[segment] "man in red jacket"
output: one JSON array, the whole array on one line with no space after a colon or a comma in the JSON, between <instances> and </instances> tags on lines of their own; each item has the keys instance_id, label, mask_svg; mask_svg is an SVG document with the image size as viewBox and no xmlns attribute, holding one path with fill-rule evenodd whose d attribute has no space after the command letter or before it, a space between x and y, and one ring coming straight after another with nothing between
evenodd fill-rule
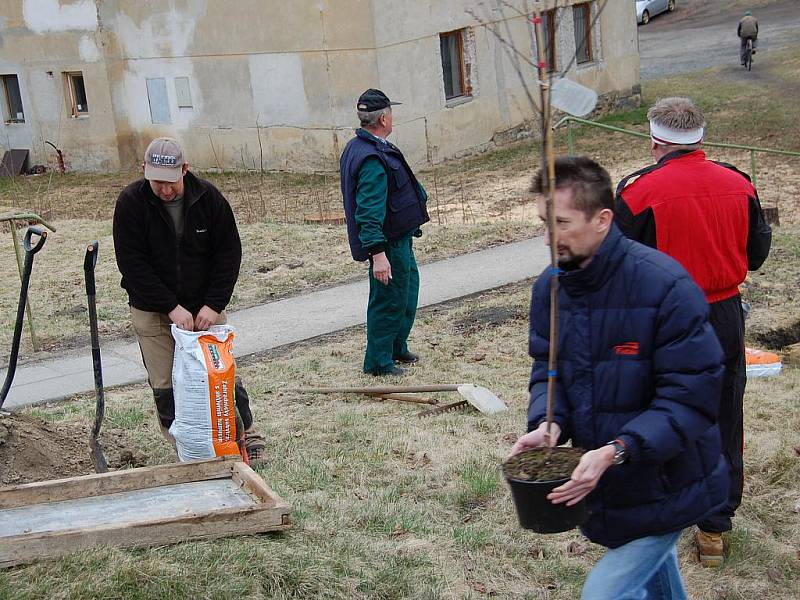
<instances>
[{"instance_id":1,"label":"man in red jacket","mask_svg":"<svg viewBox=\"0 0 800 600\"><path fill-rule=\"evenodd\" d=\"M706 566L722 566L724 551L721 533L732 529L731 519L741 502L743 484L743 425L742 404L746 379L744 348L744 319L738 287L744 280L748 270L757 270L767 257L771 243L771 230L765 221L757 193L748 176L731 165L708 160L701 148L705 127L703 112L688 98L663 98L648 111L651 134L651 152L656 163L623 178L616 191L616 217L618 225L628 237L669 254L684 266L704 292L710 305L710 320L725 353L725 369L719 415L723 452L731 467L731 486L728 505L719 513L699 523L696 537L701 563Z\"/></svg>"}]
</instances>

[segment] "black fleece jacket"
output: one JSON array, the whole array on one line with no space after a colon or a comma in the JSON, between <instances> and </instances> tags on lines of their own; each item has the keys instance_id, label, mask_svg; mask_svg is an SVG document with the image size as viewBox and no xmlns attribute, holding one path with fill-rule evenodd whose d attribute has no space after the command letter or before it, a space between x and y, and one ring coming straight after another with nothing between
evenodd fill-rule
<instances>
[{"instance_id":1,"label":"black fleece jacket","mask_svg":"<svg viewBox=\"0 0 800 600\"><path fill-rule=\"evenodd\" d=\"M178 240L173 223L161 200L153 193L148 181L141 179L127 186L120 194L116 204L113 223L113 234L117 264L122 276L121 286L128 292L130 305L141 310L167 314L180 304L195 315L205 304L219 313L227 307L238 277L242 255L240 238L232 210L226 199L214 185L187 172L184 179L184 230L182 238Z\"/></svg>"}]
</instances>

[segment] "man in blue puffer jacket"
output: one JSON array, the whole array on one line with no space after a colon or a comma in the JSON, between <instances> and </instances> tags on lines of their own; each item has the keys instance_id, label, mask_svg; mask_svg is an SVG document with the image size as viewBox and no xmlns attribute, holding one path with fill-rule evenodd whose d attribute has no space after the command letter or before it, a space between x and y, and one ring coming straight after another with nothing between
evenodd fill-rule
<instances>
[{"instance_id":1,"label":"man in blue puffer jacket","mask_svg":"<svg viewBox=\"0 0 800 600\"><path fill-rule=\"evenodd\" d=\"M610 548L589 575L583 593L583 599L686 598L677 562L676 543L682 531L717 510L726 502L729 478L716 423L722 374L722 350L708 320L709 309L702 292L675 259L624 237L613 222L613 194L608 172L586 157L557 158L555 208L559 265L559 349L554 417L550 437L545 430L549 340L550 281L549 269L535 282L531 306L529 351L534 360L529 389L528 432L512 448L512 455L530 447L567 443L588 450L568 481L547 496L552 502L573 505L585 497L591 516L582 531L589 539ZM532 185L542 220L546 217L543 174L539 171Z\"/></svg>"}]
</instances>

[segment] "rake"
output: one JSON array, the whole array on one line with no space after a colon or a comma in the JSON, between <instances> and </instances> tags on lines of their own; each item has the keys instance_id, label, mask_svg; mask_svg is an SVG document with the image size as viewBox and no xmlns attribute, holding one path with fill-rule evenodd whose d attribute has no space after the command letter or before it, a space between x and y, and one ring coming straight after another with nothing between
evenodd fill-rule
<instances>
[{"instance_id":1,"label":"rake","mask_svg":"<svg viewBox=\"0 0 800 600\"><path fill-rule=\"evenodd\" d=\"M435 405L437 402L414 396L402 396L402 394L457 391L464 399L456 403L434 408L424 412L432 414L454 410L463 406L471 405L481 413L491 415L507 410L505 403L492 392L486 388L478 385L467 383L460 384L442 384L407 386L341 387L321 388L298 388L287 390L300 393L319 394L360 394L388 399Z\"/></svg>"}]
</instances>

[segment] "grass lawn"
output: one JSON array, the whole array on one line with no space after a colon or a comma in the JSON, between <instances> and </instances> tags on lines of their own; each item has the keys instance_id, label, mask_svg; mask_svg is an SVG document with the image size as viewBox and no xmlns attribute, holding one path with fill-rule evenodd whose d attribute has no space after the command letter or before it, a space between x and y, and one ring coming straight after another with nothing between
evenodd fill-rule
<instances>
[{"instance_id":1,"label":"grass lawn","mask_svg":"<svg viewBox=\"0 0 800 600\"><path fill-rule=\"evenodd\" d=\"M115 550L82 553L62 560L0 572L0 598L349 598L577 598L584 577L603 550L585 541L577 531L548 537L519 530L508 490L498 467L524 426L526 405L525 387L530 365L526 352L528 286L518 285L421 312L412 340L424 359L405 379L409 382L480 382L505 399L510 411L493 417L461 412L420 420L415 406L354 396L310 396L286 391L289 386L370 383L358 371L364 338L360 327L244 362L239 368L254 400L255 419L268 438L271 460L261 474L293 507L294 528L286 533L131 551ZM747 433L745 502L737 516L727 564L721 571L704 570L695 563L688 533L681 542L681 564L693 599L793 598L800 592L800 564L796 556L800 524L792 509L797 499L800 462L792 448L800 445L799 369L787 369L778 378L749 381L745 404ZM148 389L143 385L108 392L107 452L123 440L143 464L168 462L170 451L158 432ZM87 398L27 412L56 424L91 423L92 401Z\"/></svg>"}]
</instances>

